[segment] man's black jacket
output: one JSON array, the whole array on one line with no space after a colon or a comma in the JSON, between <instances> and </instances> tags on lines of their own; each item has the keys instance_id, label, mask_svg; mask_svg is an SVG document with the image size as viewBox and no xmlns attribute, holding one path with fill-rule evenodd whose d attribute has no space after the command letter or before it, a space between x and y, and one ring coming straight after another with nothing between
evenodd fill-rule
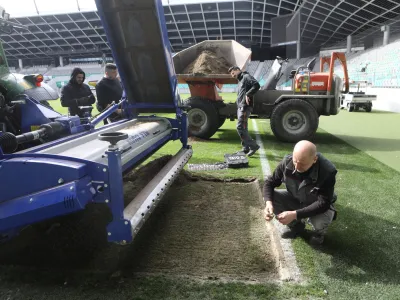
<instances>
[{"instance_id":1,"label":"man's black jacket","mask_svg":"<svg viewBox=\"0 0 400 300\"><path fill-rule=\"evenodd\" d=\"M239 74L237 78L239 81L239 85L237 99L237 104L238 108L246 107L248 106L253 107L254 105L253 95L260 89L260 86L257 80L247 72L245 71ZM247 105L246 100L246 96L250 97L250 101L249 105Z\"/></svg>"},{"instance_id":2,"label":"man's black jacket","mask_svg":"<svg viewBox=\"0 0 400 300\"><path fill-rule=\"evenodd\" d=\"M68 107L70 115L78 115L79 117L83 117L83 113L79 108L79 106L90 106L95 103L95 98L90 88L87 84L81 83L83 84L78 84L75 79L78 74L84 74L84 80L85 78L85 74L80 68L75 68L72 73L69 83L62 88L60 100L63 107Z\"/></svg>"},{"instance_id":3,"label":"man's black jacket","mask_svg":"<svg viewBox=\"0 0 400 300\"><path fill-rule=\"evenodd\" d=\"M118 103L122 97L123 91L121 84L118 79L111 79L104 77L96 84L97 105L97 109L101 112L105 110L107 106L113 102Z\"/></svg>"},{"instance_id":4,"label":"man's black jacket","mask_svg":"<svg viewBox=\"0 0 400 300\"><path fill-rule=\"evenodd\" d=\"M336 181L336 177L337 171L334 165L320 153L317 153L318 158L315 164L304 174L294 172L295 168L293 162L292 155L287 155L280 163L275 170L272 175L267 178L264 184L264 201L273 201L274 188L278 187L283 183L285 183L287 191L295 198L299 201L299 205L300 209L297 210L297 219L301 219L311 217L322 213L328 210L334 200L334 188Z\"/></svg>"}]
</instances>

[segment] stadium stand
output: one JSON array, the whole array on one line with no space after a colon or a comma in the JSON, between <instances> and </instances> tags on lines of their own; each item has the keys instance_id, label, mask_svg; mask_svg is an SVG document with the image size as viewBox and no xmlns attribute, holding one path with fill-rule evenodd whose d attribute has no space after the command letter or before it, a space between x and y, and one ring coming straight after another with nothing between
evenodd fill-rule
<instances>
[{"instance_id":1,"label":"stadium stand","mask_svg":"<svg viewBox=\"0 0 400 300\"><path fill-rule=\"evenodd\" d=\"M44 74L46 73L49 67L50 66L41 65L37 65L39 66L33 66L24 68L19 70L18 73L23 74L33 74L37 73Z\"/></svg>"},{"instance_id":2,"label":"stadium stand","mask_svg":"<svg viewBox=\"0 0 400 300\"><path fill-rule=\"evenodd\" d=\"M87 76L91 74L99 74L103 73L103 68L101 64L95 63L76 63L68 65L65 66L52 68L52 69L45 73L45 75L52 76L61 76L70 75L73 68L78 67L84 70Z\"/></svg>"},{"instance_id":3,"label":"stadium stand","mask_svg":"<svg viewBox=\"0 0 400 300\"><path fill-rule=\"evenodd\" d=\"M400 30L400 12L395 0L371 0L372 5L378 10L372 11L345 1L334 5L328 1L309 0L302 3L296 0L285 0L278 3L266 2L261 4L256 0L252 6L251 1L232 1L199 3L195 5L189 5L184 3L164 4L164 10L170 43L174 53L207 39L233 39L249 48L254 45L258 47L271 47L271 21L273 17L289 14L301 9L301 38L306 47L311 44L320 49L321 53L328 50L346 52L348 34L352 36L352 52L346 54L350 79L357 81L368 81L370 84L368 92L378 95L377 108L388 110L400 111L400 102L394 99L400 99L400 39L398 34ZM87 73L87 81L99 80L103 73L103 66L97 62L83 62L93 60L112 59L106 36L96 11L84 12L60 12L55 15L31 16L19 16L13 20L18 23L28 26L30 32L17 32L10 36L0 34L6 55L12 63L12 70L23 74L41 73L48 77L53 86L60 87L66 83L73 68L80 67ZM263 85L274 61L250 61L246 69L251 74ZM291 59L283 66L283 70L290 70L307 63L313 56L298 59ZM386 26L390 27L389 45L383 46L383 34L381 29ZM289 88L290 80L284 75L278 84L278 88ZM225 85L221 92L236 92L236 85ZM189 93L188 85L178 85L182 93ZM64 66L58 66L58 54L64 58ZM24 69L17 68L19 59L24 60ZM343 76L342 69L338 67L334 70L339 76ZM49 60L48 64L37 63L38 58L40 61ZM319 71L319 58L314 70Z\"/></svg>"}]
</instances>

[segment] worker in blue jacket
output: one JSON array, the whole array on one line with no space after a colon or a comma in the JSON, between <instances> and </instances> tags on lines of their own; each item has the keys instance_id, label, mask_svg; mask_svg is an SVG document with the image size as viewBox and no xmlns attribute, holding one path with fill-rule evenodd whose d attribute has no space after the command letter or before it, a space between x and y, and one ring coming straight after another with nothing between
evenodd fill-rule
<instances>
[{"instance_id":1,"label":"worker in blue jacket","mask_svg":"<svg viewBox=\"0 0 400 300\"><path fill-rule=\"evenodd\" d=\"M237 130L239 135L241 139L242 148L241 152L244 152L249 157L255 154L260 147L250 136L248 130L248 120L253 110L254 104L254 96L256 92L260 89L260 86L256 79L247 72L245 71L242 72L240 68L236 66L232 66L228 71L232 77L237 79L239 83L237 98L237 116L238 120L237 125Z\"/></svg>"}]
</instances>

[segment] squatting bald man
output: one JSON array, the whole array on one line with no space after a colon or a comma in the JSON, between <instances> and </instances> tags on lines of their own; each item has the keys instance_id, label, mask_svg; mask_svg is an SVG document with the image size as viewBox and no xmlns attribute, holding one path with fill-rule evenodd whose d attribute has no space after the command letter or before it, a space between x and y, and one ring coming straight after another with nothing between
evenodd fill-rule
<instances>
[{"instance_id":1,"label":"squatting bald man","mask_svg":"<svg viewBox=\"0 0 400 300\"><path fill-rule=\"evenodd\" d=\"M310 243L316 245L322 244L329 225L336 217L336 213L333 204L336 200L336 196L334 192L337 171L334 165L319 152L314 144L308 141L300 141L295 146L292 154L286 155L274 171L272 175L267 178L264 184L263 194L266 205L264 212L265 220L270 221L275 216L280 223L287 226L286 231L282 233L282 238L294 238L301 234L305 231L305 225L304 221L306 218L313 228L313 233L310 239ZM283 183L285 183L287 189L275 189Z\"/></svg>"}]
</instances>

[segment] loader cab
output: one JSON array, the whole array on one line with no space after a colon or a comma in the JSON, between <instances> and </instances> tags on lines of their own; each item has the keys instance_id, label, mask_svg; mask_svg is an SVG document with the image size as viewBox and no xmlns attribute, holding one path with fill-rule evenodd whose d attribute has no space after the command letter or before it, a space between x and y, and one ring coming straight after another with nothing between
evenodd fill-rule
<instances>
[{"instance_id":1,"label":"loader cab","mask_svg":"<svg viewBox=\"0 0 400 300\"><path fill-rule=\"evenodd\" d=\"M308 70L310 71L308 72L313 72L316 62L316 58L313 58L307 65L305 68ZM298 70L294 69L296 70L292 70L289 76L290 79L293 79L295 77ZM304 68L303 66L300 68Z\"/></svg>"},{"instance_id":2,"label":"loader cab","mask_svg":"<svg viewBox=\"0 0 400 300\"><path fill-rule=\"evenodd\" d=\"M289 61L287 60L289 59L284 59L281 57L277 56L272 66L265 83L261 89L262 90L276 90L276 87L279 81L283 75L282 68L284 63Z\"/></svg>"},{"instance_id":3,"label":"loader cab","mask_svg":"<svg viewBox=\"0 0 400 300\"><path fill-rule=\"evenodd\" d=\"M294 93L315 94L325 94L329 90L332 85L329 84L330 76L331 76L329 72L313 72L316 62L316 58L313 58L306 66L302 66L295 70L291 70L290 78L294 78L293 85Z\"/></svg>"}]
</instances>

